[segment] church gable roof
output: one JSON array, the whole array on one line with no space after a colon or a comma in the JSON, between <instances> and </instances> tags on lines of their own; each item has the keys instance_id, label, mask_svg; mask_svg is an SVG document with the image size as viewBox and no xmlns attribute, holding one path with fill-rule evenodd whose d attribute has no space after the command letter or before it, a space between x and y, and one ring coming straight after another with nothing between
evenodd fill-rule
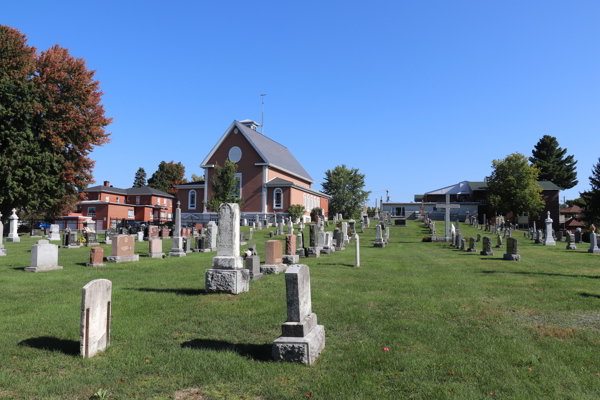
<instances>
[{"instance_id":1,"label":"church gable roof","mask_svg":"<svg viewBox=\"0 0 600 400\"><path fill-rule=\"evenodd\" d=\"M436 195L457 194L471 194L471 189L469 186L469 182L464 181L457 184L448 186L443 188L428 192L425 193L425 195Z\"/></svg>"},{"instance_id":2,"label":"church gable roof","mask_svg":"<svg viewBox=\"0 0 600 400\"><path fill-rule=\"evenodd\" d=\"M280 169L285 172L289 172L309 181L314 182L311 177L286 147L265 136L260 133L241 123L234 120L223 136L201 164L206 165L210 159L228 135L236 128L241 132L267 165Z\"/></svg>"}]
</instances>

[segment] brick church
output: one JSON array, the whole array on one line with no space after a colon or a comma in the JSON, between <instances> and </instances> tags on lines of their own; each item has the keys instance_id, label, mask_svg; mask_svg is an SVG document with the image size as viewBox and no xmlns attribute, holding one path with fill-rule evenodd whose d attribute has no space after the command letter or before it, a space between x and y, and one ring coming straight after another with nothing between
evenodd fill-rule
<instances>
[{"instance_id":1,"label":"brick church","mask_svg":"<svg viewBox=\"0 0 600 400\"><path fill-rule=\"evenodd\" d=\"M313 189L314 180L286 147L263 135L257 131L258 124L251 120L238 121L234 120L200 165L204 170L204 182L198 182L176 185L179 200L181 204L182 222L189 223L199 223L206 222L216 217L214 210L208 210L206 204L212 195L212 180L216 164L223 166L227 158L237 164L237 195L244 199L244 204L241 210L242 218L254 220L258 213L259 219L276 214L287 215L287 209L292 205L301 204L305 209L304 221L310 220L310 210L316 207L322 208L327 215L330 196Z\"/></svg>"}]
</instances>

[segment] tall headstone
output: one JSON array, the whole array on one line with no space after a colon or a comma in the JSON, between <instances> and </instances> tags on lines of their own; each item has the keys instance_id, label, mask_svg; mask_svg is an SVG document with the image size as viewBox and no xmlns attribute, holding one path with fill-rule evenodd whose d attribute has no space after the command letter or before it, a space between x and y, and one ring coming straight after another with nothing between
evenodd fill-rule
<instances>
[{"instance_id":1,"label":"tall headstone","mask_svg":"<svg viewBox=\"0 0 600 400\"><path fill-rule=\"evenodd\" d=\"M297 255L297 251L296 236L292 234L288 234L286 237L286 243L285 241L286 248L285 255L283 255L283 263L288 264L295 264L299 262L299 256Z\"/></svg>"},{"instance_id":2,"label":"tall headstone","mask_svg":"<svg viewBox=\"0 0 600 400\"><path fill-rule=\"evenodd\" d=\"M16 209L14 208L13 207L11 216L9 218L10 225L9 226L9 233L7 238L7 242L20 242L20 237L19 237L17 232L18 228L18 222L19 220L17 215L16 214Z\"/></svg>"},{"instance_id":3,"label":"tall headstone","mask_svg":"<svg viewBox=\"0 0 600 400\"><path fill-rule=\"evenodd\" d=\"M573 234L569 231L566 232L567 240L567 244L566 249L569 250L575 250L577 249L575 243L575 235Z\"/></svg>"},{"instance_id":4,"label":"tall headstone","mask_svg":"<svg viewBox=\"0 0 600 400\"><path fill-rule=\"evenodd\" d=\"M536 236L535 244L539 244L543 243L544 238L543 237L543 232L540 230L538 230Z\"/></svg>"},{"instance_id":5,"label":"tall headstone","mask_svg":"<svg viewBox=\"0 0 600 400\"><path fill-rule=\"evenodd\" d=\"M60 241L60 229L58 224L52 224L49 231L48 240L51 241ZM0 215L1 217L1 213Z\"/></svg>"},{"instance_id":6,"label":"tall headstone","mask_svg":"<svg viewBox=\"0 0 600 400\"><path fill-rule=\"evenodd\" d=\"M497 236L497 243L496 248L502 248L504 247L503 242L503 238L499 233Z\"/></svg>"},{"instance_id":7,"label":"tall headstone","mask_svg":"<svg viewBox=\"0 0 600 400\"><path fill-rule=\"evenodd\" d=\"M117 235L112 238L112 255L107 257L107 262L121 263L122 262L130 262L139 261L139 255L134 254L135 247L135 241L134 236L126 235Z\"/></svg>"},{"instance_id":8,"label":"tall headstone","mask_svg":"<svg viewBox=\"0 0 600 400\"><path fill-rule=\"evenodd\" d=\"M105 279L97 279L90 282L83 287L81 291L80 326L80 355L85 358L91 357L103 350L110 344L112 323L112 282Z\"/></svg>"},{"instance_id":9,"label":"tall headstone","mask_svg":"<svg viewBox=\"0 0 600 400\"><path fill-rule=\"evenodd\" d=\"M336 251L340 251L345 250L343 239L343 234L339 228L335 228L334 232L335 242L335 249Z\"/></svg>"},{"instance_id":10,"label":"tall headstone","mask_svg":"<svg viewBox=\"0 0 600 400\"><path fill-rule=\"evenodd\" d=\"M151 237L148 241L149 250L148 251L148 257L153 258L162 258L166 255L163 252L162 240L157 237Z\"/></svg>"},{"instance_id":11,"label":"tall headstone","mask_svg":"<svg viewBox=\"0 0 600 400\"><path fill-rule=\"evenodd\" d=\"M297 264L289 267L285 274L288 318L282 326L282 335L274 341L272 351L273 360L280 361L300 362L313 365L324 348L325 342L324 326L317 324L317 316L312 310L309 268L305 265Z\"/></svg>"},{"instance_id":12,"label":"tall headstone","mask_svg":"<svg viewBox=\"0 0 600 400\"><path fill-rule=\"evenodd\" d=\"M320 257L321 248L319 245L318 235L320 231L319 227L315 224L310 226L309 234L310 232L310 246L306 248L306 256L310 258L316 258Z\"/></svg>"},{"instance_id":13,"label":"tall headstone","mask_svg":"<svg viewBox=\"0 0 600 400\"><path fill-rule=\"evenodd\" d=\"M183 257L187 255L185 250L183 248L183 238L181 235L181 214L180 201L178 201L175 216L175 223L173 232L172 243L172 248L168 255L171 257ZM239 219L238 221L238 230L239 228Z\"/></svg>"},{"instance_id":14,"label":"tall headstone","mask_svg":"<svg viewBox=\"0 0 600 400\"><path fill-rule=\"evenodd\" d=\"M265 255L265 264L261 268L261 272L264 274L278 274L285 271L287 269L287 265L283 262L282 242L278 240L270 240L265 243L264 251Z\"/></svg>"},{"instance_id":15,"label":"tall headstone","mask_svg":"<svg viewBox=\"0 0 600 400\"><path fill-rule=\"evenodd\" d=\"M360 267L360 243L359 235L357 234L354 235L356 245L355 254L355 267Z\"/></svg>"},{"instance_id":16,"label":"tall headstone","mask_svg":"<svg viewBox=\"0 0 600 400\"><path fill-rule=\"evenodd\" d=\"M1 221L2 213L0 213L0 256L6 256L7 254L3 244L3 225ZM60 241L60 236L59 239Z\"/></svg>"},{"instance_id":17,"label":"tall headstone","mask_svg":"<svg viewBox=\"0 0 600 400\"><path fill-rule=\"evenodd\" d=\"M597 235L595 232L591 232L590 235L590 245L588 251L588 253L600 253L600 248L598 247L597 240Z\"/></svg>"},{"instance_id":18,"label":"tall headstone","mask_svg":"<svg viewBox=\"0 0 600 400\"><path fill-rule=\"evenodd\" d=\"M381 225L377 223L376 228L376 237L374 245L374 247L378 247L382 248L386 246L385 245L384 239L382 235L381 229Z\"/></svg>"},{"instance_id":19,"label":"tall headstone","mask_svg":"<svg viewBox=\"0 0 600 400\"><path fill-rule=\"evenodd\" d=\"M546 246L550 245L555 247L556 243L552 234L552 223L553 221L550 216L550 211L548 211L548 216L546 220L545 219L546 227L546 233L543 244Z\"/></svg>"},{"instance_id":20,"label":"tall headstone","mask_svg":"<svg viewBox=\"0 0 600 400\"><path fill-rule=\"evenodd\" d=\"M506 252L503 257L505 259L503 260L520 261L520 256L518 253L518 246L517 248L518 243L516 238L508 238L507 241Z\"/></svg>"},{"instance_id":21,"label":"tall headstone","mask_svg":"<svg viewBox=\"0 0 600 400\"><path fill-rule=\"evenodd\" d=\"M346 222L342 222L341 224L343 236L344 244L345 244L349 243L348 230L348 223Z\"/></svg>"},{"instance_id":22,"label":"tall headstone","mask_svg":"<svg viewBox=\"0 0 600 400\"><path fill-rule=\"evenodd\" d=\"M38 240L36 245L33 245L31 251L31 263L29 267L24 268L25 271L32 272L41 272L62 269L64 268L58 265L58 246L56 245L50 244L48 240Z\"/></svg>"},{"instance_id":23,"label":"tall headstone","mask_svg":"<svg viewBox=\"0 0 600 400\"><path fill-rule=\"evenodd\" d=\"M445 210L445 215L444 224L445 222L444 231L444 236L445 238L449 238L451 237L450 230L451 229L450 224L450 213L451 209L456 209L460 208L460 205L456 204L450 204L450 195L446 193L446 202L443 204L436 204L436 208L440 208Z\"/></svg>"},{"instance_id":24,"label":"tall headstone","mask_svg":"<svg viewBox=\"0 0 600 400\"><path fill-rule=\"evenodd\" d=\"M220 207L217 246L217 255L212 260L212 268L205 271L205 290L210 293L213 292L224 292L232 294L237 294L249 291L249 271L243 268L243 260L240 254L239 234L240 226L240 209L238 204L234 203L223 203Z\"/></svg>"},{"instance_id":25,"label":"tall headstone","mask_svg":"<svg viewBox=\"0 0 600 400\"><path fill-rule=\"evenodd\" d=\"M468 248L467 252L471 252L475 253L477 252L476 243L477 243L475 238L471 236L469 244L469 248Z\"/></svg>"},{"instance_id":26,"label":"tall headstone","mask_svg":"<svg viewBox=\"0 0 600 400\"><path fill-rule=\"evenodd\" d=\"M575 234L575 243L583 243L582 234L581 228L577 228Z\"/></svg>"}]
</instances>

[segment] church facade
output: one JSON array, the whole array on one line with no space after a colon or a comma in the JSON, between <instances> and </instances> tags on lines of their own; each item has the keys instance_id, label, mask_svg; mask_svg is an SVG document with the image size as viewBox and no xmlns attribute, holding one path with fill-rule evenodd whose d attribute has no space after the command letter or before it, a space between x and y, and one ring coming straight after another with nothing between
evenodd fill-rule
<instances>
[{"instance_id":1,"label":"church facade","mask_svg":"<svg viewBox=\"0 0 600 400\"><path fill-rule=\"evenodd\" d=\"M250 120L238 121L234 120L200 165L204 170L204 182L198 182L176 185L178 192L178 198L181 203L182 221L186 223L202 223L216 218L217 212L207 209L206 204L212 196L212 181L216 165L223 166L227 158L238 165L236 177L238 182L237 195L244 199L244 204L241 209L242 218L253 220L257 217L260 219L277 214L287 215L287 209L292 205L301 204L305 209L304 220L310 220L310 212L314 207L322 208L327 216L330 196L313 189L313 179L286 147L256 131L258 124Z\"/></svg>"}]
</instances>

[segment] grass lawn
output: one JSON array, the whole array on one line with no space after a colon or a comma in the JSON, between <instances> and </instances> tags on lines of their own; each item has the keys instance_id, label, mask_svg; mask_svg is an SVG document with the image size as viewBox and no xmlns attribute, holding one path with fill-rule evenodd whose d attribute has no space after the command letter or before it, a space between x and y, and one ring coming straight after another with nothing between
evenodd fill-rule
<instances>
[{"instance_id":1,"label":"grass lawn","mask_svg":"<svg viewBox=\"0 0 600 400\"><path fill-rule=\"evenodd\" d=\"M502 248L489 257L454 250L447 243L421 243L426 231L422 223L409 221L409 227L390 227L390 244L382 249L372 247L375 236L373 227L361 234L361 268L354 268L354 242L332 255L300 260L311 268L312 304L319 323L325 326L326 342L324 351L314 366L271 362L271 345L286 318L284 274L270 275L250 284L250 292L239 295L204 294L203 276L215 253L192 253L183 258L147 259L148 242L136 244L141 262L113 264L98 268L85 267L90 249L60 249L60 271L25 273L34 239L25 238L19 243L4 243L9 256L0 257L0 398L14 399L242 399L590 399L600 399L600 254L587 254L587 244L568 252L564 241L553 248L535 244L516 231L522 262L502 261ZM113 281L112 346L92 359L78 357L80 289L97 277ZM253 234L262 260L267 230ZM466 238L483 232L463 224L461 231ZM167 253L172 242L165 239L163 252ZM106 256L111 248L104 244Z\"/></svg>"}]
</instances>

